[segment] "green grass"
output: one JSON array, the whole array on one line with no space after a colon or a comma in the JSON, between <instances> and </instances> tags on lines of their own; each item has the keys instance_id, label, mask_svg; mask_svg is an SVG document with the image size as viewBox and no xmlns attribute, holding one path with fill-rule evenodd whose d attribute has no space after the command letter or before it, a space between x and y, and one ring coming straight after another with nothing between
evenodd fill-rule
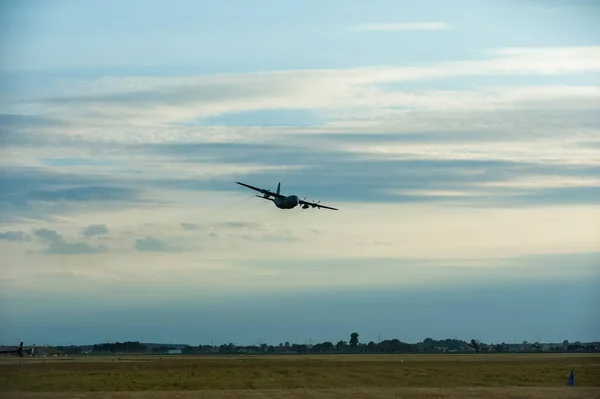
<instances>
[{"instance_id":1,"label":"green grass","mask_svg":"<svg viewBox=\"0 0 600 399\"><path fill-rule=\"evenodd\" d=\"M577 387L600 387L600 355L537 354L533 355L480 355L435 355L287 356L173 357L144 356L112 357L40 358L24 358L20 364L16 358L0 358L0 391L7 392L31 391L40 392L145 391L239 390L338 389L382 389L414 387L454 388L465 387L565 387L571 368L575 367Z\"/></svg>"}]
</instances>

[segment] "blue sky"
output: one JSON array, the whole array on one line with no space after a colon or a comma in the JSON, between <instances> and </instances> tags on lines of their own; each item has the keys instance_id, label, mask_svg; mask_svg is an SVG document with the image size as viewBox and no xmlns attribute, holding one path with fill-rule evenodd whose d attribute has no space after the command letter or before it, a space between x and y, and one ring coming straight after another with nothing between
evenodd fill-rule
<instances>
[{"instance_id":1,"label":"blue sky","mask_svg":"<svg viewBox=\"0 0 600 399\"><path fill-rule=\"evenodd\" d=\"M0 11L0 134L1 150L0 248L2 252L0 340L5 343L26 339L58 344L130 339L196 343L338 340L356 330L364 341L389 336L413 342L429 337L474 338L494 342L549 340L596 340L600 258L600 37L597 24L600 8L594 1L434 1L417 3L400 1L257 2L233 1L112 2L36 1L3 2ZM295 209L283 212L235 184L235 180L275 188L340 208L340 212Z\"/></svg>"}]
</instances>

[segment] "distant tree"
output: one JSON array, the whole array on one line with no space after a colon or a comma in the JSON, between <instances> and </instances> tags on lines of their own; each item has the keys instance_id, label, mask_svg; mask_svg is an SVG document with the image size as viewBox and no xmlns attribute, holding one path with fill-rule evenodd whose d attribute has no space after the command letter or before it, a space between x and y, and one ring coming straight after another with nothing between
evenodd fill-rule
<instances>
[{"instance_id":1,"label":"distant tree","mask_svg":"<svg viewBox=\"0 0 600 399\"><path fill-rule=\"evenodd\" d=\"M306 352L307 350L307 345L303 344L296 344L295 343L294 348L297 352Z\"/></svg>"},{"instance_id":2,"label":"distant tree","mask_svg":"<svg viewBox=\"0 0 600 399\"><path fill-rule=\"evenodd\" d=\"M434 348L435 344L435 341L431 338L425 338L427 339L423 340L423 350L426 351L430 351Z\"/></svg>"},{"instance_id":3,"label":"distant tree","mask_svg":"<svg viewBox=\"0 0 600 399\"><path fill-rule=\"evenodd\" d=\"M475 353L479 353L479 352L481 348L481 344L478 340L472 339L471 338L471 342L467 345L472 348L477 352Z\"/></svg>"},{"instance_id":4,"label":"distant tree","mask_svg":"<svg viewBox=\"0 0 600 399\"><path fill-rule=\"evenodd\" d=\"M357 347L359 342L358 338L359 334L355 332L353 332L350 337L350 342L349 340L350 347L355 348Z\"/></svg>"},{"instance_id":5,"label":"distant tree","mask_svg":"<svg viewBox=\"0 0 600 399\"><path fill-rule=\"evenodd\" d=\"M569 341L568 340L564 340L563 343L564 347L565 346L569 345Z\"/></svg>"},{"instance_id":6,"label":"distant tree","mask_svg":"<svg viewBox=\"0 0 600 399\"><path fill-rule=\"evenodd\" d=\"M392 353L395 352L414 352L418 350L418 345L414 345L407 343L401 341L397 339L390 340L384 340L379 343L378 348L380 352Z\"/></svg>"},{"instance_id":7,"label":"distant tree","mask_svg":"<svg viewBox=\"0 0 600 399\"><path fill-rule=\"evenodd\" d=\"M286 341L284 345L286 346L284 347L289 347L290 345L289 341Z\"/></svg>"},{"instance_id":8,"label":"distant tree","mask_svg":"<svg viewBox=\"0 0 600 399\"><path fill-rule=\"evenodd\" d=\"M92 349L94 352L105 353L143 353L147 352L147 347L139 342L135 342L127 341L128 342L105 343L93 345Z\"/></svg>"},{"instance_id":9,"label":"distant tree","mask_svg":"<svg viewBox=\"0 0 600 399\"><path fill-rule=\"evenodd\" d=\"M333 352L335 347L333 343L328 341L322 343L318 343L313 346L313 352L320 353L329 353Z\"/></svg>"},{"instance_id":10,"label":"distant tree","mask_svg":"<svg viewBox=\"0 0 600 399\"><path fill-rule=\"evenodd\" d=\"M499 344L498 344L494 346L494 351L497 352L503 352L504 350L504 349L503 345Z\"/></svg>"},{"instance_id":11,"label":"distant tree","mask_svg":"<svg viewBox=\"0 0 600 399\"><path fill-rule=\"evenodd\" d=\"M377 344L376 344L372 341L370 341L367 345L367 350L370 352L376 352L377 350Z\"/></svg>"},{"instance_id":12,"label":"distant tree","mask_svg":"<svg viewBox=\"0 0 600 399\"><path fill-rule=\"evenodd\" d=\"M340 340L336 345L336 349L339 349L337 350L342 351L345 347L347 343L346 341L342 340Z\"/></svg>"}]
</instances>

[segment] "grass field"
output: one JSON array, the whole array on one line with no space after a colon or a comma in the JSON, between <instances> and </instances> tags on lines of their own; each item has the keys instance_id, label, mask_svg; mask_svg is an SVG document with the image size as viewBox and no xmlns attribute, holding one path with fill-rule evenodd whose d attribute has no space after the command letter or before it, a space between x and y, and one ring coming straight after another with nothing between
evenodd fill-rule
<instances>
[{"instance_id":1,"label":"grass field","mask_svg":"<svg viewBox=\"0 0 600 399\"><path fill-rule=\"evenodd\" d=\"M500 355L449 355L342 355L236 356L160 357L156 356L94 357L24 358L21 363L18 358L0 358L0 396L19 398L29 397L42 398L72 397L85 398L193 398L197 397L210 398L393 398L397 397L420 398L432 397L447 398L503 397L522 398L600 398L600 355L539 354L529 355L510 354ZM571 368L575 368L576 387L567 387L566 383Z\"/></svg>"}]
</instances>

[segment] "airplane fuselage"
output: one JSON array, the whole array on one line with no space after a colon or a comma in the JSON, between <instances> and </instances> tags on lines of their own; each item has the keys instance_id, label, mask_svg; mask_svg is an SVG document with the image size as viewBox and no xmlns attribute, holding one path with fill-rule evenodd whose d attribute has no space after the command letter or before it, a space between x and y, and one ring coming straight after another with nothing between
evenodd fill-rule
<instances>
[{"instance_id":1,"label":"airplane fuselage","mask_svg":"<svg viewBox=\"0 0 600 399\"><path fill-rule=\"evenodd\" d=\"M273 201L276 207L280 209L292 209L296 207L299 203L299 198L295 195L291 195L283 198L274 198Z\"/></svg>"}]
</instances>

